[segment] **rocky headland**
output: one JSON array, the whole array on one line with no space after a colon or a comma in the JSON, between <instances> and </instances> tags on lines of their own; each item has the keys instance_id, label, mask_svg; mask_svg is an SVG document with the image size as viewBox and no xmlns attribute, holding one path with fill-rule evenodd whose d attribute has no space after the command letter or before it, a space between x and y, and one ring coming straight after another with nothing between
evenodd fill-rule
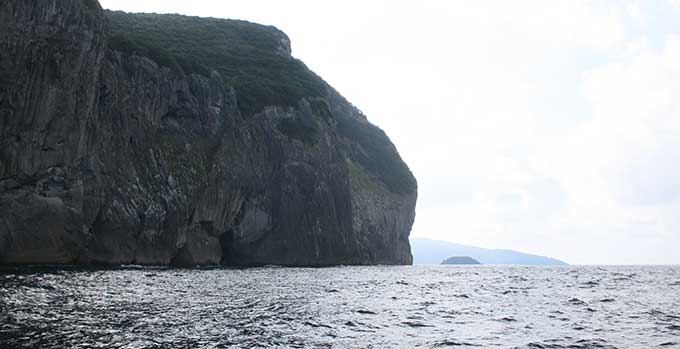
<instances>
[{"instance_id":1,"label":"rocky headland","mask_svg":"<svg viewBox=\"0 0 680 349\"><path fill-rule=\"evenodd\" d=\"M276 28L241 21L103 11L96 0L3 0L0 4L0 263L190 265L219 264L251 266L268 264L317 266L343 264L411 264L409 239L417 193L415 179L387 136L342 96L291 55L290 39Z\"/></svg>"}]
</instances>

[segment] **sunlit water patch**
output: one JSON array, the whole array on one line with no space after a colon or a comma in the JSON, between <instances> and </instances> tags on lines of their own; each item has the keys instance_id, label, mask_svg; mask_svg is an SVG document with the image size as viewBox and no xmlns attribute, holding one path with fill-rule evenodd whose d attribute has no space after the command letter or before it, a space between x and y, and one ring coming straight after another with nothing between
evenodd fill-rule
<instances>
[{"instance_id":1,"label":"sunlit water patch","mask_svg":"<svg viewBox=\"0 0 680 349\"><path fill-rule=\"evenodd\" d=\"M170 347L292 347L297 348L396 347L611 348L647 347L680 348L680 267L531 267L509 266L429 266L379 267L213 269L130 268L111 270L46 269L22 268L0 271L0 347L114 347L137 348Z\"/></svg>"}]
</instances>

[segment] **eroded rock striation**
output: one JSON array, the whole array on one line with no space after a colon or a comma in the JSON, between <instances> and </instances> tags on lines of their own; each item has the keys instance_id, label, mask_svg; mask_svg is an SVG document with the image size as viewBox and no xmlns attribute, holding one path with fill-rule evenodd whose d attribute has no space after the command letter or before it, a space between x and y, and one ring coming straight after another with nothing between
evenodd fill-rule
<instances>
[{"instance_id":1,"label":"eroded rock striation","mask_svg":"<svg viewBox=\"0 0 680 349\"><path fill-rule=\"evenodd\" d=\"M95 0L2 0L0 8L0 263L48 263L190 265L204 264L257 265L411 264L412 260L408 237L414 217L417 183L386 135L333 89L290 55L290 40L278 29L245 22L166 15L145 15L103 11Z\"/></svg>"}]
</instances>

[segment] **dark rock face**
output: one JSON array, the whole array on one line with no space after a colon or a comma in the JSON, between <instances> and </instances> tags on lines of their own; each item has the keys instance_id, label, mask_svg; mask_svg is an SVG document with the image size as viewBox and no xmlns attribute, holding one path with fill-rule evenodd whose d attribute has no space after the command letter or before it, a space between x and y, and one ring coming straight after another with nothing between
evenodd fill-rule
<instances>
[{"instance_id":1,"label":"dark rock face","mask_svg":"<svg viewBox=\"0 0 680 349\"><path fill-rule=\"evenodd\" d=\"M0 10L0 263L78 263L187 265L206 264L259 265L408 264L412 262L408 238L415 212L416 182L387 136L321 79L324 95L298 99L293 105L268 105L247 116L238 106L242 96L219 73L189 74L172 70L143 55L115 50L108 45L109 31L104 13L95 0L2 0ZM290 58L289 38L272 27L260 27L272 31L277 43L270 54Z\"/></svg>"},{"instance_id":2,"label":"dark rock face","mask_svg":"<svg viewBox=\"0 0 680 349\"><path fill-rule=\"evenodd\" d=\"M450 257L441 262L442 265L477 265L481 264L481 263L474 259L470 257L464 256L453 256L455 257Z\"/></svg>"}]
</instances>

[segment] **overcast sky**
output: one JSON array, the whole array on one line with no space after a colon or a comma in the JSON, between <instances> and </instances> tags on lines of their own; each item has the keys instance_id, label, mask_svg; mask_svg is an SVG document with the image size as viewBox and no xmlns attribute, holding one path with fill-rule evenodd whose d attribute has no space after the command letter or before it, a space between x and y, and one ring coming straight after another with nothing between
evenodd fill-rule
<instances>
[{"instance_id":1,"label":"overcast sky","mask_svg":"<svg viewBox=\"0 0 680 349\"><path fill-rule=\"evenodd\" d=\"M386 131L419 181L419 197L412 237L425 237L491 248L507 248L559 258L574 264L680 264L680 0L640 1L347 1L317 1L100 0L105 8L135 12L175 13L238 19L273 25L285 31L292 40L293 53L367 114L371 121Z\"/></svg>"}]
</instances>

